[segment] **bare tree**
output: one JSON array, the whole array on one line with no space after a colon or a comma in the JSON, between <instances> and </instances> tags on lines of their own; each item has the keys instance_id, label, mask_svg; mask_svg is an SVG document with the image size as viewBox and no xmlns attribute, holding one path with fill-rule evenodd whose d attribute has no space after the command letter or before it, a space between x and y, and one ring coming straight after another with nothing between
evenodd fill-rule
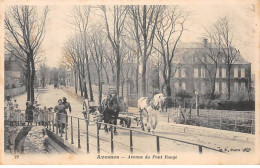
<instances>
[{"instance_id":1,"label":"bare tree","mask_svg":"<svg viewBox=\"0 0 260 168\"><path fill-rule=\"evenodd\" d=\"M6 33L5 40L6 43L5 48L9 51L15 50L20 58L26 63L27 73L26 78L27 76L27 100L34 102L34 88L35 70L35 66L36 58L42 50L42 43L44 39L46 22L49 9L48 7L45 7L42 15L38 15L38 8L34 6L30 6L26 5L27 6L11 6L5 14L5 21L4 19Z\"/></svg>"},{"instance_id":2,"label":"bare tree","mask_svg":"<svg viewBox=\"0 0 260 168\"><path fill-rule=\"evenodd\" d=\"M204 42L203 44L200 43L198 47L199 47L198 55L199 53L200 55L198 58L200 62L205 69L208 73L211 85L211 99L214 99L215 97L215 85L217 70L219 62L222 58L221 57L222 50L221 52L221 44L220 37L218 33L215 28L211 26L210 28L206 29L205 28L204 40L203 38ZM213 63L213 66L210 64Z\"/></svg>"},{"instance_id":3,"label":"bare tree","mask_svg":"<svg viewBox=\"0 0 260 168\"><path fill-rule=\"evenodd\" d=\"M130 9L131 18L132 18L134 25L135 35L136 41L138 48L138 54L139 52L141 58L142 72L141 80L142 90L142 96L146 96L147 89L146 82L147 84L146 73L147 61L149 57L151 54L153 48L153 44L155 33L156 27L158 22L159 14L160 16L162 6L150 6L144 5L142 6L131 6Z\"/></svg>"},{"instance_id":4,"label":"bare tree","mask_svg":"<svg viewBox=\"0 0 260 168\"><path fill-rule=\"evenodd\" d=\"M104 15L106 31L107 32L107 36L112 46L113 50L115 54L116 75L116 89L119 94L120 81L121 65L122 58L121 51L120 52L121 48L120 41L122 41L122 36L125 24L126 16L127 16L128 6L120 6L116 5L118 6L113 6L113 9L108 8L107 6L100 6L100 8L102 11ZM110 13L111 9L113 12L112 13L112 18L109 19L108 10ZM111 24L110 22L111 20Z\"/></svg>"},{"instance_id":5,"label":"bare tree","mask_svg":"<svg viewBox=\"0 0 260 168\"><path fill-rule=\"evenodd\" d=\"M81 96L83 96L83 91L85 95L86 93L86 87L84 87L84 79L86 74L85 71L85 58L83 52L84 52L83 48L83 44L81 39L80 34L75 34L75 35L68 39L68 40L65 44L64 48L63 49L64 63L69 66L75 68L75 79L77 78L76 75L77 74L78 74ZM75 82L75 86L76 88L76 84ZM66 64L65 62L66 60ZM83 90L84 88L84 92Z\"/></svg>"},{"instance_id":6,"label":"bare tree","mask_svg":"<svg viewBox=\"0 0 260 168\"><path fill-rule=\"evenodd\" d=\"M233 38L232 26L230 21L227 17L223 17L218 20L214 26L219 36L221 49L223 53L224 58L223 58L225 63L227 64L228 80L228 99L230 99L231 91L231 72L232 66L238 59L239 51L234 47Z\"/></svg>"},{"instance_id":7,"label":"bare tree","mask_svg":"<svg viewBox=\"0 0 260 168\"><path fill-rule=\"evenodd\" d=\"M76 30L77 31L78 31L81 36L80 37L82 41L83 45L83 53L84 58L82 58L83 67L82 69L83 77L84 89L85 95L84 93L85 98L88 98L87 91L85 76L85 70L84 66L86 63L86 68L88 80L90 97L90 100L93 101L93 94L91 80L91 76L89 66L89 58L87 46L87 30L89 22L89 16L91 8L91 6L74 6L73 10L72 11L72 19L71 23Z\"/></svg>"},{"instance_id":8,"label":"bare tree","mask_svg":"<svg viewBox=\"0 0 260 168\"><path fill-rule=\"evenodd\" d=\"M101 105L102 97L102 85L101 81L103 78L102 72L103 66L103 61L104 55L106 48L106 39L103 38L104 36L102 29L100 29L101 26L98 27L100 28L93 28L91 32L92 32L89 36L89 41L88 46L90 54L94 62L95 67L97 72L98 81L99 99L98 98L100 106Z\"/></svg>"},{"instance_id":9,"label":"bare tree","mask_svg":"<svg viewBox=\"0 0 260 168\"><path fill-rule=\"evenodd\" d=\"M172 69L173 59L174 58L177 45L182 36L184 29L185 31L184 25L186 20L188 16L188 13L183 11L179 6L173 6L169 7L164 7L163 13L160 16L160 23L159 21L156 27L156 37L158 44L158 48L155 44L154 48L159 52L162 57L162 63L163 63L162 67L162 71L165 87L166 85L166 92L167 96L171 96L171 79L174 74Z\"/></svg>"}]
</instances>

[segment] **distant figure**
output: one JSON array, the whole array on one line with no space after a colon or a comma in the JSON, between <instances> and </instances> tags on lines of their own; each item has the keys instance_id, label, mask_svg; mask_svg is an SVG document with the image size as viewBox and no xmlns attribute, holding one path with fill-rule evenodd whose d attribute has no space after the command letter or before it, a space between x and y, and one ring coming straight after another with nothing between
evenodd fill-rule
<instances>
[{"instance_id":1,"label":"distant figure","mask_svg":"<svg viewBox=\"0 0 260 168\"><path fill-rule=\"evenodd\" d=\"M15 108L17 103L18 104L16 99L14 99L14 103L13 104Z\"/></svg>"},{"instance_id":2,"label":"distant figure","mask_svg":"<svg viewBox=\"0 0 260 168\"><path fill-rule=\"evenodd\" d=\"M11 97L9 94L7 94L6 99L8 102L10 101Z\"/></svg>"},{"instance_id":3,"label":"distant figure","mask_svg":"<svg viewBox=\"0 0 260 168\"><path fill-rule=\"evenodd\" d=\"M20 119L20 123L23 127L25 124L26 120L24 114L22 112Z\"/></svg>"},{"instance_id":4,"label":"distant figure","mask_svg":"<svg viewBox=\"0 0 260 168\"><path fill-rule=\"evenodd\" d=\"M33 107L33 119L36 125L38 125L39 124L40 126L39 116L40 114L40 110L38 106L37 101L35 101Z\"/></svg>"},{"instance_id":5,"label":"distant figure","mask_svg":"<svg viewBox=\"0 0 260 168\"><path fill-rule=\"evenodd\" d=\"M33 119L33 113L34 107L33 107L31 102L26 102L26 113L25 111L26 117L26 122L28 122L28 125L32 125Z\"/></svg>"},{"instance_id":6,"label":"distant figure","mask_svg":"<svg viewBox=\"0 0 260 168\"><path fill-rule=\"evenodd\" d=\"M47 126L49 121L48 112L48 110L46 106L44 106L43 110L44 122L44 126Z\"/></svg>"},{"instance_id":7,"label":"distant figure","mask_svg":"<svg viewBox=\"0 0 260 168\"><path fill-rule=\"evenodd\" d=\"M21 112L18 104L16 103L14 107L14 111L15 123L16 127L18 125L20 125Z\"/></svg>"}]
</instances>

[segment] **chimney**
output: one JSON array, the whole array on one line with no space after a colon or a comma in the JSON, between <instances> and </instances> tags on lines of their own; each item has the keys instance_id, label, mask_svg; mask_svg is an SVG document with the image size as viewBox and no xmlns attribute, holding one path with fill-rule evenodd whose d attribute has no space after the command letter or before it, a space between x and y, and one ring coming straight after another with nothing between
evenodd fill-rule
<instances>
[{"instance_id":1,"label":"chimney","mask_svg":"<svg viewBox=\"0 0 260 168\"><path fill-rule=\"evenodd\" d=\"M204 47L207 47L208 45L207 39L205 38L203 39Z\"/></svg>"}]
</instances>

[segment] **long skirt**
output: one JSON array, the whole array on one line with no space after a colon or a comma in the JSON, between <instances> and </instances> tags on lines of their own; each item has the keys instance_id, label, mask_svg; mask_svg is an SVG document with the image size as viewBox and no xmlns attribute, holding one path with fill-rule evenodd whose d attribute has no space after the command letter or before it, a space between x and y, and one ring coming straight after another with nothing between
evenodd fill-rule
<instances>
[{"instance_id":1,"label":"long skirt","mask_svg":"<svg viewBox=\"0 0 260 168\"><path fill-rule=\"evenodd\" d=\"M32 110L26 110L26 122L33 122L33 118L34 119Z\"/></svg>"},{"instance_id":2,"label":"long skirt","mask_svg":"<svg viewBox=\"0 0 260 168\"><path fill-rule=\"evenodd\" d=\"M64 113L57 113L55 119L57 127L58 126L62 125L60 124L65 124L66 122L67 117L66 116Z\"/></svg>"}]
</instances>

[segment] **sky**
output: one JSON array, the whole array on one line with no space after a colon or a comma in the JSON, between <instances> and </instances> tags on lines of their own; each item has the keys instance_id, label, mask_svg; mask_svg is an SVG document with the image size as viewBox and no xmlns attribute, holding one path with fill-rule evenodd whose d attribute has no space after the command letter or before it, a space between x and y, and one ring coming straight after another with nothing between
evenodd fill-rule
<instances>
[{"instance_id":1,"label":"sky","mask_svg":"<svg viewBox=\"0 0 260 168\"><path fill-rule=\"evenodd\" d=\"M198 42L203 35L204 29L208 27L218 20L218 18L226 16L229 17L232 22L234 35L236 46L240 51L242 56L249 62L252 63L252 70L255 66L254 48L255 49L254 25L255 17L254 18L255 13L247 9L249 4L242 5L212 4L207 3L203 5L201 4L193 4L189 5L181 6L184 10L189 11L191 14L188 21L186 26L188 30L184 32L180 42L189 43ZM43 44L45 49L46 57L46 64L51 67L57 67L61 61L62 53L62 49L63 45L68 38L74 33L71 27L67 21L70 15L71 10L71 6L67 6L50 6L51 10L49 14L48 23L46 28L46 32L45 39Z\"/></svg>"}]
</instances>

